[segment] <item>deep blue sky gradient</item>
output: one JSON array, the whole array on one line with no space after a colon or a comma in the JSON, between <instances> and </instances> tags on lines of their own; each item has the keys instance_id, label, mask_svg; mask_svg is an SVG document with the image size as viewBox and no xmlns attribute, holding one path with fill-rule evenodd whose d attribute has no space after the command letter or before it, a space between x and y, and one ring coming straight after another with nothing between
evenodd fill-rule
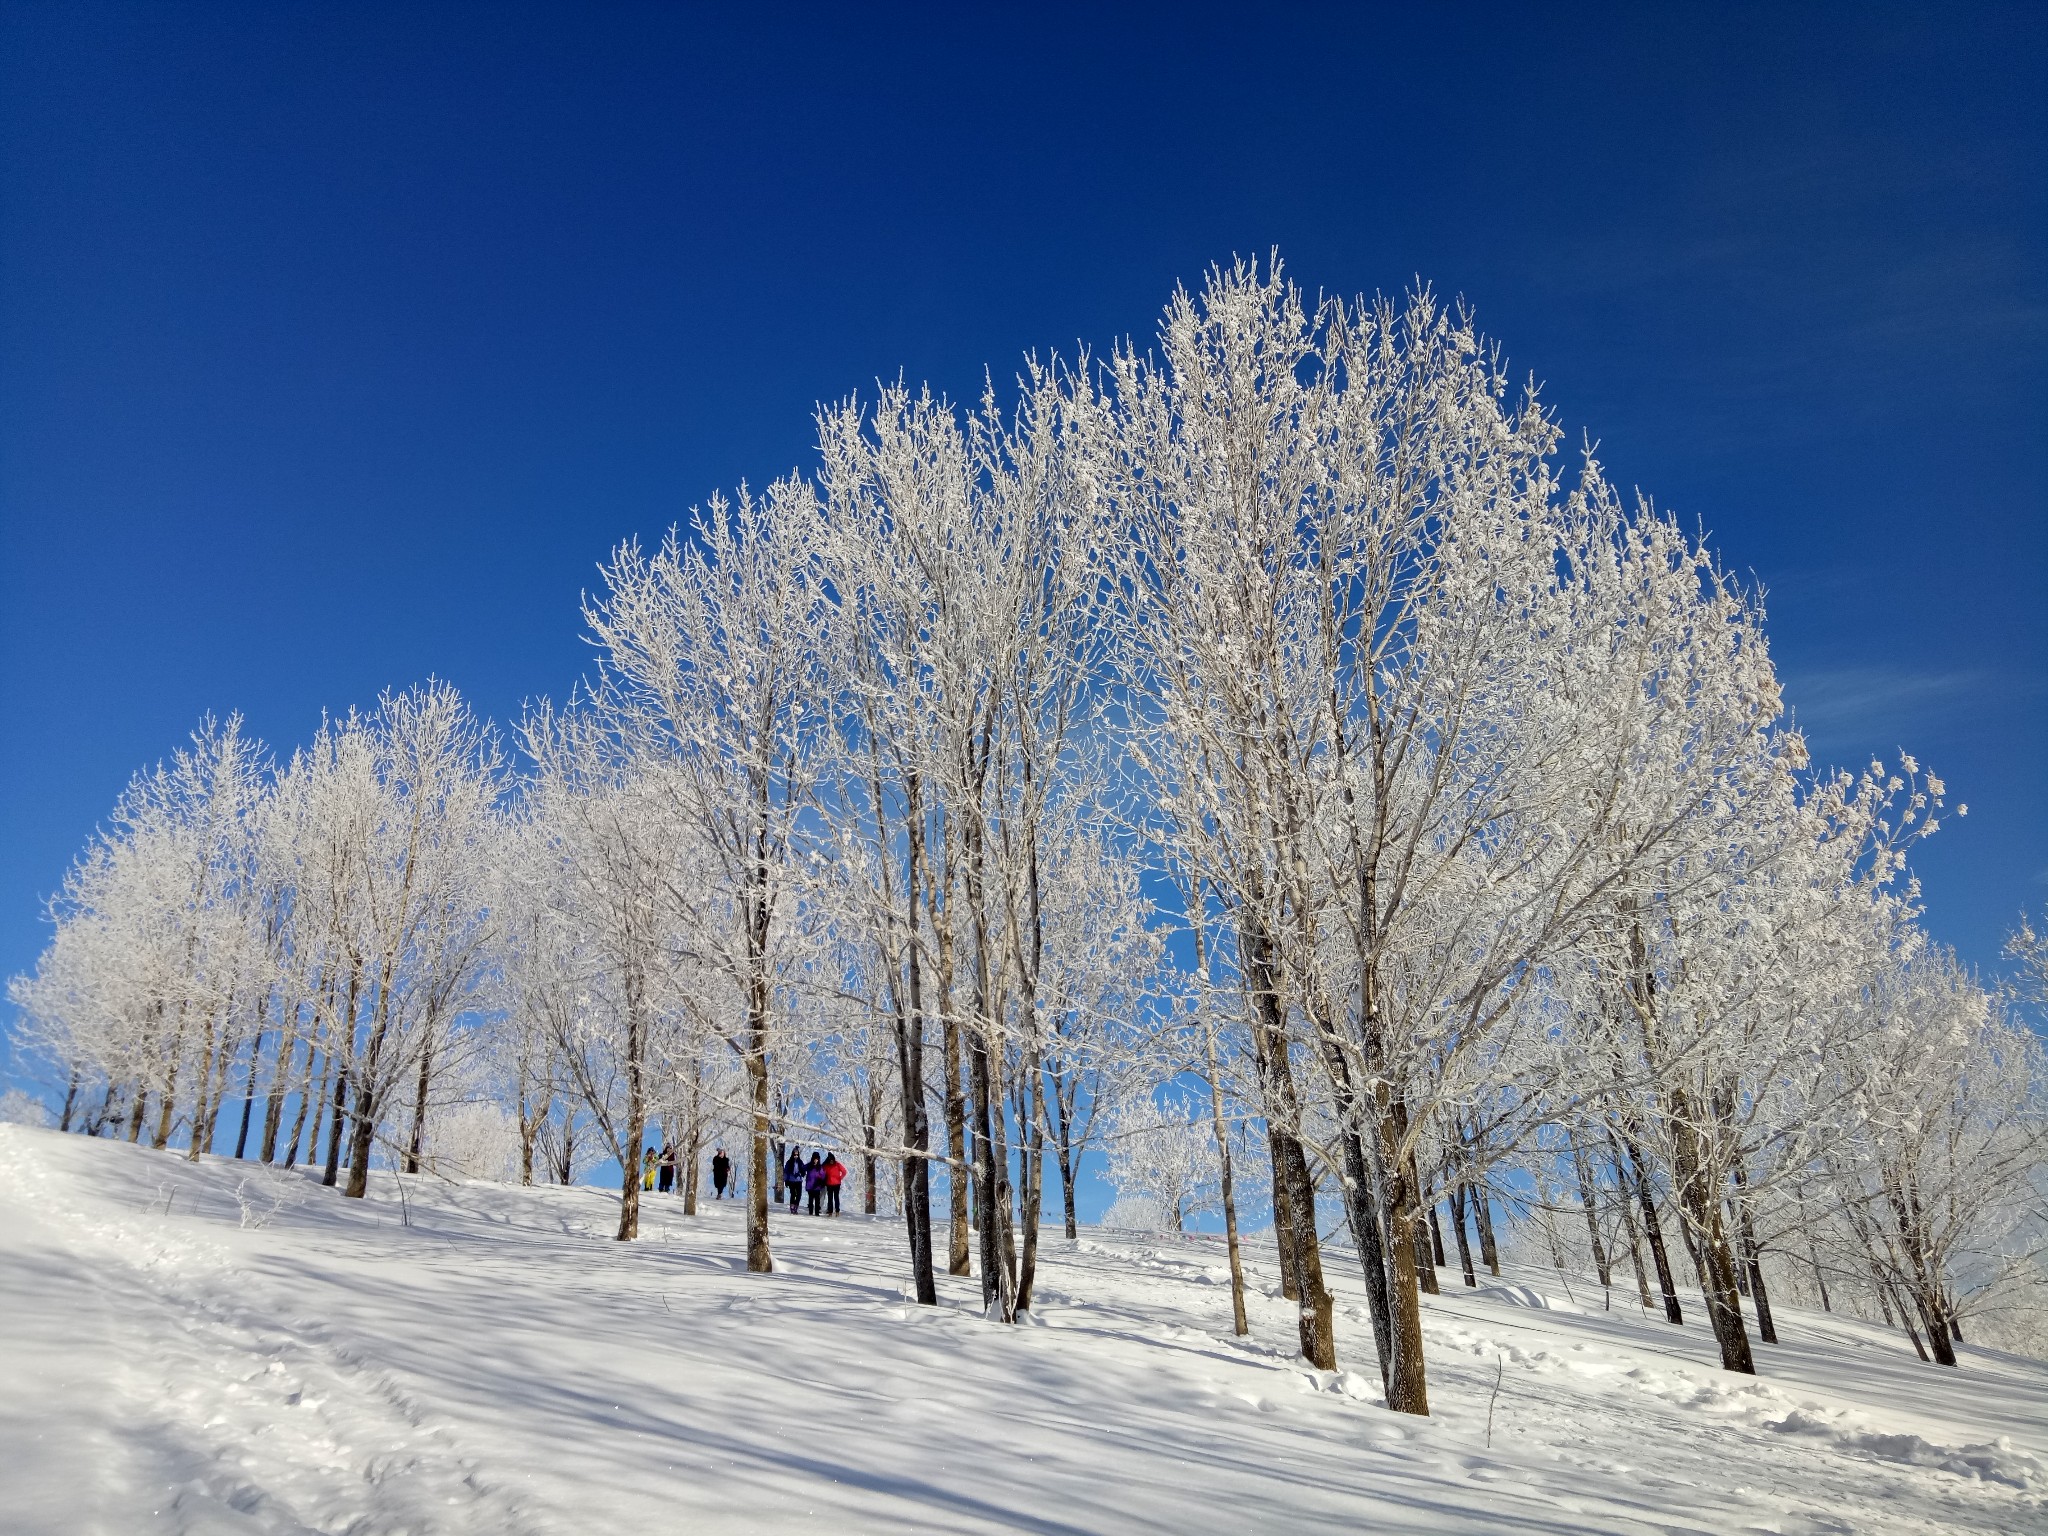
<instances>
[{"instance_id":1,"label":"deep blue sky gradient","mask_svg":"<svg viewBox=\"0 0 2048 1536\"><path fill-rule=\"evenodd\" d=\"M202 710L244 710L255 732L285 746L384 687L442 675L501 720L582 672L577 597L617 539L652 539L711 491L806 464L812 405L903 372L963 397L1024 352L1147 335L1170 288L1217 261L1278 247L1304 285L1353 293L1425 280L1460 295L1619 478L1708 529L1728 562L1769 588L1775 653L1819 750L1839 762L1909 746L1972 806L1920 855L1933 931L1988 968L2016 910L2048 899L2048 13L2040 7L1158 7L870 8L617 6L7 5L0 14L0 975L30 966L43 939L38 906L133 769L176 746Z\"/></svg>"}]
</instances>

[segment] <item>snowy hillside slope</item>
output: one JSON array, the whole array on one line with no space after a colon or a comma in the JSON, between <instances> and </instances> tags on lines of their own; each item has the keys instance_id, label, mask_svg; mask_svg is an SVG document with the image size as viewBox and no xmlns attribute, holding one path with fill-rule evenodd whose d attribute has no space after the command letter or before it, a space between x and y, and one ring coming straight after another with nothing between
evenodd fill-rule
<instances>
[{"instance_id":1,"label":"snowy hillside slope","mask_svg":"<svg viewBox=\"0 0 2048 1536\"><path fill-rule=\"evenodd\" d=\"M1037 1327L1002 1329L975 1316L970 1282L946 1279L936 1310L904 1302L902 1241L894 1221L776 1217L776 1276L743 1273L741 1212L729 1204L692 1220L657 1198L641 1243L611 1242L616 1200L599 1190L460 1185L376 1176L368 1202L345 1202L303 1176L0 1125L0 1530L33 1533L777 1531L1195 1532L1199 1531L2048 1532L2048 1367L1971 1348L1959 1372L1920 1365L1898 1337L1825 1315L1790 1311L1756 1381L1718 1371L1706 1330L1600 1311L1598 1290L1534 1271L1425 1302L1435 1418L1400 1418L1382 1409L1356 1270L1332 1256L1343 1372L1315 1373L1292 1358L1270 1250L1254 1253L1253 1341L1232 1340L1223 1256L1213 1244L1100 1235L1047 1243Z\"/></svg>"}]
</instances>

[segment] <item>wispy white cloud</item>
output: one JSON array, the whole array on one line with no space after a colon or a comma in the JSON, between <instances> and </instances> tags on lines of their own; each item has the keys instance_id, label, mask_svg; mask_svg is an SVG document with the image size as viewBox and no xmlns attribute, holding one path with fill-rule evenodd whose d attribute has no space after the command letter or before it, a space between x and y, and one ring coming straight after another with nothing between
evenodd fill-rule
<instances>
[{"instance_id":1,"label":"wispy white cloud","mask_svg":"<svg viewBox=\"0 0 2048 1536\"><path fill-rule=\"evenodd\" d=\"M1983 670L1916 671L1878 666L1857 666L1798 672L1785 676L1785 695L1796 722L1818 755L1859 754L1902 746L1932 749L1936 744L1923 738L1963 711L1985 705L1996 694L2026 691Z\"/></svg>"}]
</instances>

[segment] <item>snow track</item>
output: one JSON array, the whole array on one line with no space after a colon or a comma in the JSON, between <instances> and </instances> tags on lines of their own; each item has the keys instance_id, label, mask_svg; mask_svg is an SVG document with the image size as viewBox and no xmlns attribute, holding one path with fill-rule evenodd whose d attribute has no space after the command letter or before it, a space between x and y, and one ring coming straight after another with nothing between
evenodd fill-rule
<instances>
[{"instance_id":1,"label":"snow track","mask_svg":"<svg viewBox=\"0 0 2048 1536\"><path fill-rule=\"evenodd\" d=\"M1384 1411L1354 1261L1332 1249L1342 1370L1317 1373L1296 1359L1270 1253L1253 1246L1252 1339L1230 1337L1227 1272L1216 1244L1097 1235L1047 1242L1035 1328L1001 1329L979 1318L972 1282L943 1278L938 1309L905 1302L901 1235L895 1222L776 1217L776 1275L745 1275L740 1212L729 1204L692 1219L655 1200L641 1243L611 1243L616 1201L601 1191L460 1186L376 1176L369 1201L346 1202L311 1178L0 1126L0 1473L7 1533L567 1533L600 1530L1158 1532L1239 1531L2048 1532L2048 1368L1974 1349L1954 1373L1918 1364L1900 1339L1843 1319L1790 1312L1757 1380L1719 1372L1706 1331L1601 1308L1599 1290L1534 1271L1427 1301L1433 1418L1417 1421Z\"/></svg>"},{"instance_id":2,"label":"snow track","mask_svg":"<svg viewBox=\"0 0 2048 1536\"><path fill-rule=\"evenodd\" d=\"M20 1238L48 1275L63 1275L61 1311L80 1322L86 1346L67 1351L66 1385L97 1406L105 1439L66 1477L40 1489L35 1529L120 1532L341 1532L365 1536L445 1529L520 1531L518 1513L456 1448L449 1424L423 1409L398 1378L316 1318L314 1288L296 1294L268 1265L244 1262L238 1236L305 1193L304 1179L242 1175L225 1187L218 1166L121 1149L148 1174L118 1197L93 1199L79 1181L56 1175L30 1139L0 1130L0 1185L8 1190L9 1255ZM24 1421L37 1411L33 1400L17 1408Z\"/></svg>"}]
</instances>

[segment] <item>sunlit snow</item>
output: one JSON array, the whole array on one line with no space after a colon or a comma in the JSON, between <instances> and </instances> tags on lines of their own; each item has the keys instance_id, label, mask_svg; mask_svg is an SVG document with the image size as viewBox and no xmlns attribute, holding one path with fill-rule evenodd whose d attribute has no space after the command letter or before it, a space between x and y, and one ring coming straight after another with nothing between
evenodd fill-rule
<instances>
[{"instance_id":1,"label":"sunlit snow","mask_svg":"<svg viewBox=\"0 0 2048 1536\"><path fill-rule=\"evenodd\" d=\"M1424 1300L1433 1417L1421 1421L1384 1410L1354 1262L1333 1245L1341 1370L1319 1374L1292 1358L1293 1308L1279 1299L1271 1250L1253 1246L1252 1340L1231 1338L1227 1269L1214 1239L1047 1234L1034 1328L984 1323L970 1280L944 1279L937 1309L905 1302L904 1242L893 1219L775 1217L776 1275L745 1274L741 1210L652 1199L640 1242L615 1243L616 1194L591 1188L514 1188L374 1176L368 1201L346 1202L308 1176L0 1125L0 1526L10 1533L855 1532L1535 1531L2010 1532L2048 1529L2048 1365L1969 1347L1958 1371L1920 1364L1898 1334L1823 1314L1780 1309L1785 1345L1760 1348L1761 1379L1723 1373L1696 1308L1682 1331L1603 1298L1590 1280L1531 1270Z\"/></svg>"}]
</instances>

